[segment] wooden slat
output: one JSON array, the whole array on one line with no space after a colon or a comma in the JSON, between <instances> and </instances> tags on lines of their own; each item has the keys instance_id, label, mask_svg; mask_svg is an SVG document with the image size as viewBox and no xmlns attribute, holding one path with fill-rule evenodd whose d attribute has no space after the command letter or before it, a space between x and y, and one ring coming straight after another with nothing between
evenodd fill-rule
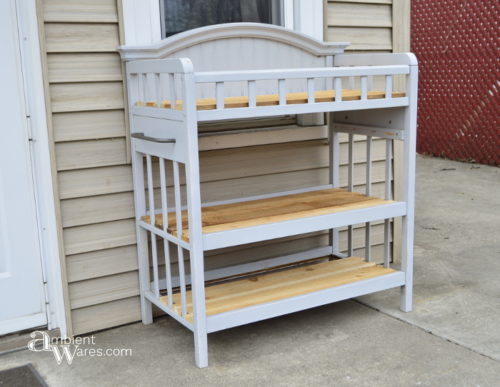
<instances>
[{"instance_id":1,"label":"wooden slat","mask_svg":"<svg viewBox=\"0 0 500 387\"><path fill-rule=\"evenodd\" d=\"M73 327L73 333L77 335L85 333L113 327L140 320L140 304L139 297L135 296L130 298L120 300L92 306L71 311Z\"/></svg>"},{"instance_id":2,"label":"wooden slat","mask_svg":"<svg viewBox=\"0 0 500 387\"><path fill-rule=\"evenodd\" d=\"M264 199L214 206L202 208L202 224L204 233L218 232L238 228L250 227L265 224L340 212L376 206L392 202L340 189L327 189ZM160 213L155 220L156 225L161 228L163 221ZM169 225L169 230L175 230L173 218ZM149 215L142 220L149 221ZM182 216L187 218L186 211Z\"/></svg>"},{"instance_id":3,"label":"wooden slat","mask_svg":"<svg viewBox=\"0 0 500 387\"><path fill-rule=\"evenodd\" d=\"M58 143L55 148L56 152L56 162L58 171L105 166L126 164L126 140L121 138L116 139L107 139L91 141L83 141L63 143Z\"/></svg>"},{"instance_id":4,"label":"wooden slat","mask_svg":"<svg viewBox=\"0 0 500 387\"><path fill-rule=\"evenodd\" d=\"M126 192L107 195L102 195L83 198L61 200L61 214L63 227L70 227L116 220L127 219L134 217L134 209L133 196L132 192Z\"/></svg>"},{"instance_id":5,"label":"wooden slat","mask_svg":"<svg viewBox=\"0 0 500 387\"><path fill-rule=\"evenodd\" d=\"M45 23L46 48L48 53L61 52L77 52L81 53L86 52L115 52L119 44L119 33L118 24L72 23Z\"/></svg>"},{"instance_id":6,"label":"wooden slat","mask_svg":"<svg viewBox=\"0 0 500 387\"><path fill-rule=\"evenodd\" d=\"M228 109L235 108L248 107L248 96L237 96L235 97L228 97L224 98L224 107ZM278 94L267 94L256 96L256 106L270 106L279 105L280 101ZM309 101L307 92L286 93L286 104L305 104ZM335 99L336 90L322 90L315 92L315 102L333 102ZM216 98L202 98L197 100L197 110L213 110L217 108ZM342 90L342 101L352 101L361 99L361 94L360 90ZM380 99L385 97L385 91L370 91L368 94L368 99ZM135 104L139 106L157 107L157 103L153 101L143 102L140 101ZM170 108L172 103L168 100L164 100L161 105L162 108ZM182 100L177 99L175 109L182 110ZM392 97L402 97L405 93L393 93Z\"/></svg>"},{"instance_id":7,"label":"wooden slat","mask_svg":"<svg viewBox=\"0 0 500 387\"><path fill-rule=\"evenodd\" d=\"M118 22L118 17L117 4L116 0L43 0L44 21L49 22L84 22L93 23L114 22Z\"/></svg>"},{"instance_id":8,"label":"wooden slat","mask_svg":"<svg viewBox=\"0 0 500 387\"><path fill-rule=\"evenodd\" d=\"M392 19L391 6L390 4L342 3L329 3L327 10L328 25L338 27L342 26L359 27L392 27Z\"/></svg>"},{"instance_id":9,"label":"wooden slat","mask_svg":"<svg viewBox=\"0 0 500 387\"><path fill-rule=\"evenodd\" d=\"M377 266L372 262L368 263L357 257L314 264L261 275L206 287L206 315L212 315L283 299L326 289L380 276L394 272L394 270ZM173 298L177 309L179 302L179 297L176 293ZM168 299L164 296L160 300L166 304ZM188 310L192 311L192 306L188 305ZM191 295L187 294L189 300Z\"/></svg>"},{"instance_id":10,"label":"wooden slat","mask_svg":"<svg viewBox=\"0 0 500 387\"><path fill-rule=\"evenodd\" d=\"M75 309L92 305L99 304L129 297L134 296L139 294L139 290L138 271L116 274L109 276L76 282L69 284L69 289L71 308Z\"/></svg>"},{"instance_id":11,"label":"wooden slat","mask_svg":"<svg viewBox=\"0 0 500 387\"><path fill-rule=\"evenodd\" d=\"M119 137L125 137L126 133L125 122L125 115L123 110L112 110L108 111L91 111L81 112L59 113L53 114L53 122L54 138L55 142L69 141L88 140Z\"/></svg>"},{"instance_id":12,"label":"wooden slat","mask_svg":"<svg viewBox=\"0 0 500 387\"><path fill-rule=\"evenodd\" d=\"M352 43L346 50L392 50L392 33L391 28L375 28L353 27L328 27L327 32L327 41L347 41Z\"/></svg>"},{"instance_id":13,"label":"wooden slat","mask_svg":"<svg viewBox=\"0 0 500 387\"><path fill-rule=\"evenodd\" d=\"M51 84L50 90L52 109L53 113L64 112L122 109L124 106L123 86L121 82L99 82L97 83L79 83Z\"/></svg>"},{"instance_id":14,"label":"wooden slat","mask_svg":"<svg viewBox=\"0 0 500 387\"><path fill-rule=\"evenodd\" d=\"M66 268L68 281L69 283L121 273L137 270L137 249L135 245L129 245L115 248L66 256Z\"/></svg>"},{"instance_id":15,"label":"wooden slat","mask_svg":"<svg viewBox=\"0 0 500 387\"><path fill-rule=\"evenodd\" d=\"M50 83L73 82L117 81L121 81L123 79L121 71L121 63L119 53L65 53L63 54L48 54L47 58L48 76Z\"/></svg>"},{"instance_id":16,"label":"wooden slat","mask_svg":"<svg viewBox=\"0 0 500 387\"><path fill-rule=\"evenodd\" d=\"M68 255L111 248L128 245L136 243L136 228L134 219L123 220L111 222L106 222L95 224L68 228L64 229L63 234L65 245L65 254Z\"/></svg>"},{"instance_id":17,"label":"wooden slat","mask_svg":"<svg viewBox=\"0 0 500 387\"><path fill-rule=\"evenodd\" d=\"M70 171L63 171L58 173L59 189L59 194L61 199L67 199L88 196L124 192L128 192L133 190L131 166L127 165L85 169Z\"/></svg>"}]
</instances>

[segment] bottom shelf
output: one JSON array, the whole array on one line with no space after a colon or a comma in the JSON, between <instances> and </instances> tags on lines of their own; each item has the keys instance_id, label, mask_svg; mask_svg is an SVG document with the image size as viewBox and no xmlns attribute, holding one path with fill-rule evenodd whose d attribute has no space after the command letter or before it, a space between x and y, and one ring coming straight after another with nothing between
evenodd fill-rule
<instances>
[{"instance_id":1,"label":"bottom shelf","mask_svg":"<svg viewBox=\"0 0 500 387\"><path fill-rule=\"evenodd\" d=\"M395 272L395 270L379 266L372 262L367 262L357 256L344 259L322 262L263 274L212 285L206 287L206 312L207 316L213 315L298 296L386 275ZM181 313L180 302L180 294L174 294L174 310L179 314ZM192 306L189 301L187 308L188 313L185 317L188 321L192 321ZM160 298L162 304L168 305L167 295ZM187 291L187 300L191 300L191 292Z\"/></svg>"}]
</instances>

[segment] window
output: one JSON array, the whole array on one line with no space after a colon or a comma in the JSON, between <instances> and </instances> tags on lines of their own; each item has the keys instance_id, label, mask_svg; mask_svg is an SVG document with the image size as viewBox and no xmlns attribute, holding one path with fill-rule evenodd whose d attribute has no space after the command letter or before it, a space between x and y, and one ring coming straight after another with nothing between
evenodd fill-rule
<instances>
[{"instance_id":1,"label":"window","mask_svg":"<svg viewBox=\"0 0 500 387\"><path fill-rule=\"evenodd\" d=\"M162 18L162 39L180 32L204 26L223 23L240 22L256 22L283 25L283 13L282 0L160 0L160 7Z\"/></svg>"}]
</instances>

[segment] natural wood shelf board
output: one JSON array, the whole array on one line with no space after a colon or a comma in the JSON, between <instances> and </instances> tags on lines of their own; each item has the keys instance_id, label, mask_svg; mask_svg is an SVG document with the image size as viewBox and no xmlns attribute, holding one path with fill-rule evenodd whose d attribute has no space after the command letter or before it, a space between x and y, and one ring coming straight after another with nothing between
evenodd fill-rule
<instances>
[{"instance_id":1,"label":"natural wood shelf board","mask_svg":"<svg viewBox=\"0 0 500 387\"><path fill-rule=\"evenodd\" d=\"M228 97L224 98L224 108L240 108L249 107L248 96L237 96L235 97ZM256 106L270 106L279 105L279 94L268 94L266 95L256 95ZM286 104L306 104L308 101L308 96L306 92L297 92L293 93L286 93ZM335 90L323 90L315 92L315 102L334 102L336 94ZM216 98L202 98L197 100L197 110L216 110ZM352 101L361 99L361 90L350 90L344 89L342 92L342 101ZM368 91L367 99L380 99L385 98L385 91ZM135 106L140 106L157 107L157 102L152 101L145 102L137 102ZM161 102L161 108L171 108L171 101L165 100ZM391 97L396 98L403 97L406 95L401 92L393 92ZM182 110L182 100L177 99L175 109Z\"/></svg>"},{"instance_id":2,"label":"natural wood shelf board","mask_svg":"<svg viewBox=\"0 0 500 387\"><path fill-rule=\"evenodd\" d=\"M206 307L206 315L213 315L247 307L280 300L305 294L352 283L392 273L393 269L382 267L358 257L349 258L324 262L278 271L217 284L205 288ZM187 320L192 321L191 291L187 291ZM180 294L176 293L173 297L174 309L176 313L181 314ZM168 305L167 295L160 298L163 304Z\"/></svg>"},{"instance_id":3,"label":"natural wood shelf board","mask_svg":"<svg viewBox=\"0 0 500 387\"><path fill-rule=\"evenodd\" d=\"M209 233L249 227L278 222L323 215L352 210L366 208L391 203L392 201L371 197L362 194L341 189L327 189L275 197L206 207L202 207L202 221L203 233ZM169 213L169 220L168 231L175 235L176 230L174 213ZM187 212L183 210L183 238L187 240ZM156 214L155 221L157 227L163 228L163 221L162 214ZM147 223L151 222L149 216L145 216L141 219Z\"/></svg>"}]
</instances>

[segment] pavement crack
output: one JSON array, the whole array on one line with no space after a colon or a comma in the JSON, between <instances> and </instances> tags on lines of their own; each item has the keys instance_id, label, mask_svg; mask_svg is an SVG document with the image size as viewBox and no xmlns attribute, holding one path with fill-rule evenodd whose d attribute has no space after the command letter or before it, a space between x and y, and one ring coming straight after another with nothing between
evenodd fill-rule
<instances>
[{"instance_id":1,"label":"pavement crack","mask_svg":"<svg viewBox=\"0 0 500 387\"><path fill-rule=\"evenodd\" d=\"M462 344L449 338L442 336L430 330L405 320L397 316L392 315L378 308L368 304L360 300L356 299L351 299L355 302L359 304L382 314L399 321L405 323L405 324L418 329L433 336L451 343L483 357L487 358L496 362L500 364L500 361L490 356L473 349Z\"/></svg>"}]
</instances>

